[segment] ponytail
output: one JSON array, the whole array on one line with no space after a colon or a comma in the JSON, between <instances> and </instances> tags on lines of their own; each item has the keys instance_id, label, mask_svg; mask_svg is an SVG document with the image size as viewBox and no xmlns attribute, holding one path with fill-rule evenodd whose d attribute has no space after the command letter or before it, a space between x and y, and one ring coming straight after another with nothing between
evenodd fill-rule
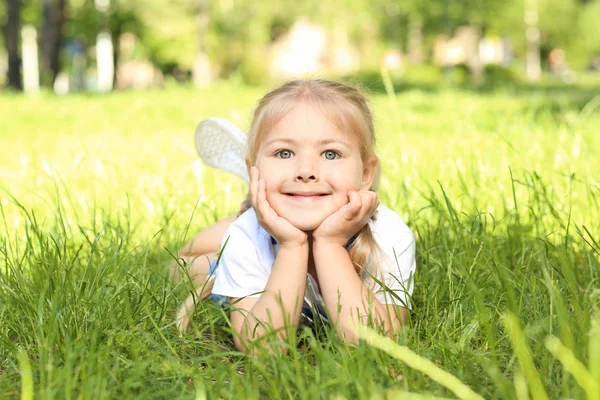
<instances>
[{"instance_id":1,"label":"ponytail","mask_svg":"<svg viewBox=\"0 0 600 400\"><path fill-rule=\"evenodd\" d=\"M374 286L374 278L381 280L381 273L379 263L381 250L374 237L370 225L367 223L359 232L348 248L348 252L351 260L357 273L367 286ZM372 222L376 220L376 213L371 218Z\"/></svg>"},{"instance_id":2,"label":"ponytail","mask_svg":"<svg viewBox=\"0 0 600 400\"><path fill-rule=\"evenodd\" d=\"M245 212L252 207L250 196L251 196L249 191L248 193L245 200L241 203L240 208L236 216L236 218L238 218Z\"/></svg>"}]
</instances>

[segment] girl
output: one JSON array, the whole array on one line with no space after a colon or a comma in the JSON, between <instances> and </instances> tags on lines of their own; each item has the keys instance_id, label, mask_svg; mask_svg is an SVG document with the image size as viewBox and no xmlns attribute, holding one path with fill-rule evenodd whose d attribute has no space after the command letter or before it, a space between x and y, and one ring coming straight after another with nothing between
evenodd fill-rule
<instances>
[{"instance_id":1,"label":"girl","mask_svg":"<svg viewBox=\"0 0 600 400\"><path fill-rule=\"evenodd\" d=\"M388 335L397 332L406 318L415 267L415 243L411 231L396 213L379 203L376 193L380 162L374 152L375 142L372 115L363 96L355 89L340 83L323 80L298 80L287 83L270 92L261 99L254 113L247 144L246 163L250 177L249 195L237 217L229 217L200 233L181 256L191 266L190 273L198 283L214 272L214 286L206 285L200 291L201 299L209 293L228 297L236 305L231 314L231 323L236 332L234 342L238 349L247 349L249 344L274 329L280 340L286 340L289 328L298 329L304 307L311 306L313 315L328 318L342 339L357 343L356 326L369 320L382 326ZM193 303L192 297L184 305L180 314L180 328L185 330ZM222 246L218 268L214 262L220 242Z\"/></svg>"}]
</instances>

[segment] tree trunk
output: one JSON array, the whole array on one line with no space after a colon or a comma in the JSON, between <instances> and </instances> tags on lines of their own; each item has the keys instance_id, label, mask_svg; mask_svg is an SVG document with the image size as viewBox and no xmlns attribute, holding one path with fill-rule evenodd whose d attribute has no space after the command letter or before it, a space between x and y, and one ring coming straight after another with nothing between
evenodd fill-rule
<instances>
[{"instance_id":1,"label":"tree trunk","mask_svg":"<svg viewBox=\"0 0 600 400\"><path fill-rule=\"evenodd\" d=\"M196 86L207 86L210 82L212 77L211 72L210 60L208 59L207 52L206 36L208 31L209 15L209 7L210 5L208 0L197 0L196 7L196 11L198 39L198 54L195 61L192 73L192 80Z\"/></svg>"},{"instance_id":2,"label":"tree trunk","mask_svg":"<svg viewBox=\"0 0 600 400\"><path fill-rule=\"evenodd\" d=\"M20 69L21 67L21 62L19 54L19 42L20 20L20 0L6 0L7 21L4 27L4 39L6 48L8 55L8 66L7 77L8 87L18 90L22 90Z\"/></svg>"},{"instance_id":3,"label":"tree trunk","mask_svg":"<svg viewBox=\"0 0 600 400\"><path fill-rule=\"evenodd\" d=\"M198 38L198 42L199 52L206 53L206 37L208 29L209 17L209 0L197 0L197 18Z\"/></svg>"},{"instance_id":4,"label":"tree trunk","mask_svg":"<svg viewBox=\"0 0 600 400\"><path fill-rule=\"evenodd\" d=\"M41 70L42 84L51 88L60 69L60 54L63 38L62 30L65 19L65 6L66 0L43 0L43 6L42 11L43 23L40 38L40 45L42 62Z\"/></svg>"},{"instance_id":5,"label":"tree trunk","mask_svg":"<svg viewBox=\"0 0 600 400\"><path fill-rule=\"evenodd\" d=\"M526 26L527 52L526 73L528 80L533 81L538 81L541 76L540 42L540 32L538 26L538 12L536 0L525 0L525 8L524 19Z\"/></svg>"},{"instance_id":6,"label":"tree trunk","mask_svg":"<svg viewBox=\"0 0 600 400\"><path fill-rule=\"evenodd\" d=\"M113 82L113 88L117 88L118 79L118 71L120 59L120 38L122 33L120 29L113 33L112 39L113 45L113 65L114 69ZM120 24L118 28L121 28Z\"/></svg>"},{"instance_id":7,"label":"tree trunk","mask_svg":"<svg viewBox=\"0 0 600 400\"><path fill-rule=\"evenodd\" d=\"M423 20L421 16L416 15L412 14L414 15L409 16L409 22L407 46L407 56L410 61L414 64L420 64L423 60L422 40L423 36Z\"/></svg>"}]
</instances>

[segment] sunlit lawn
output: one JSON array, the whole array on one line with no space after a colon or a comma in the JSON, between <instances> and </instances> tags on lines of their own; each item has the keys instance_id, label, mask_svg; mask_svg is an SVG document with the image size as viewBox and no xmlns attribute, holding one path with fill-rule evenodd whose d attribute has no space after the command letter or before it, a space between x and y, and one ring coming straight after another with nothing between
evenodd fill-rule
<instances>
[{"instance_id":1,"label":"sunlit lawn","mask_svg":"<svg viewBox=\"0 0 600 400\"><path fill-rule=\"evenodd\" d=\"M305 350L292 349L289 356L262 355L252 360L234 351L224 312L208 304L197 311L189 333L179 338L173 323L175 309L190 290L189 284L174 287L167 281L167 264L184 240L203 227L237 210L247 188L238 178L206 167L198 160L192 142L196 123L210 115L228 118L246 130L252 109L265 89L248 89L224 83L202 90L170 86L163 90L63 97L0 95L0 383L0 397L17 398L32 391L39 398L203 398L204 392L211 398L307 398L341 396L349 399L398 396L400 390L449 397L456 395L428 375L366 344L356 347L342 345L329 330L299 333ZM580 89L475 91L443 89L436 92L402 90L393 100L383 94L371 94L383 171L380 199L402 215L417 236L418 270L411 321L397 341L456 377L485 398L523 398L529 386L532 397L545 391L551 398L582 398L600 382L600 263L600 178L600 97L593 97L594 87ZM572 376L544 341L553 334L585 369Z\"/></svg>"}]
</instances>

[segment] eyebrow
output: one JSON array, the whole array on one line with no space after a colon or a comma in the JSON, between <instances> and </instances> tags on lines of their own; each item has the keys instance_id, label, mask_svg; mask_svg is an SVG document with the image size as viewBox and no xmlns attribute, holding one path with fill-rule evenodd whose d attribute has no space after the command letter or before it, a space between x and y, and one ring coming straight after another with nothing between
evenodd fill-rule
<instances>
[{"instance_id":1,"label":"eyebrow","mask_svg":"<svg viewBox=\"0 0 600 400\"><path fill-rule=\"evenodd\" d=\"M277 143L297 145L300 142L296 140L291 138L278 138L267 141L264 146L272 145ZM350 147L349 143L342 140L334 139L323 139L317 142L317 144L321 145L336 144L340 144L346 147Z\"/></svg>"}]
</instances>

